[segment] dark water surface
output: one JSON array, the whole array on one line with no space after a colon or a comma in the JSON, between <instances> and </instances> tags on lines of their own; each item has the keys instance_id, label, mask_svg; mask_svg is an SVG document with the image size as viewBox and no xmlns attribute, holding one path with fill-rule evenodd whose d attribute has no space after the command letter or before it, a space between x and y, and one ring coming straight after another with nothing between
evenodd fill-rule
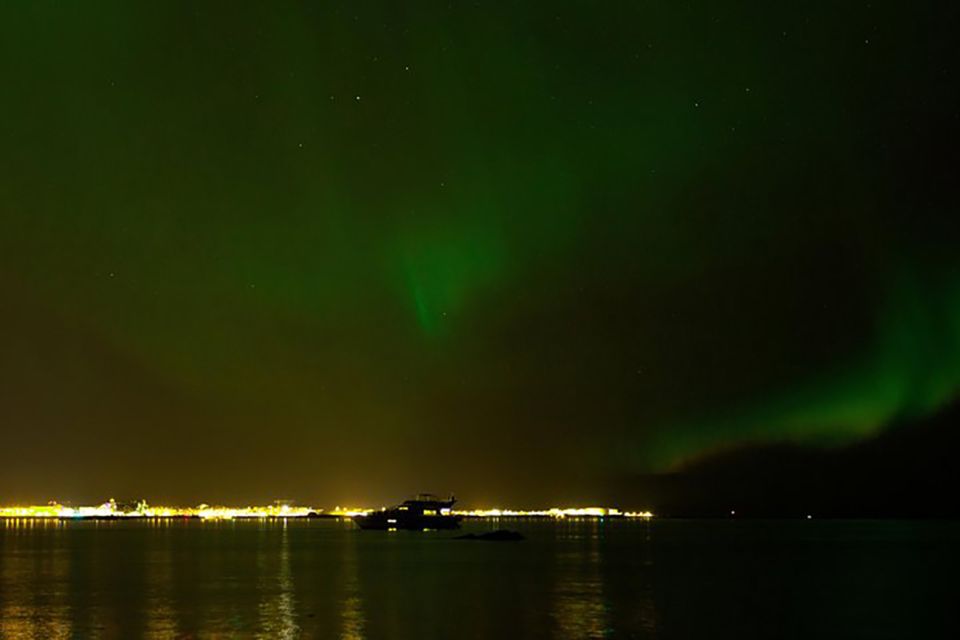
<instances>
[{"instance_id":1,"label":"dark water surface","mask_svg":"<svg viewBox=\"0 0 960 640\"><path fill-rule=\"evenodd\" d=\"M788 637L903 638L952 637L959 628L960 525L951 522L861 521L628 521L501 522L528 535L524 542L495 543L450 540L452 533L359 532L349 522L292 520L286 521L53 522L0 520L0 637L6 638L526 638ZM466 530L495 529L496 523L472 522Z\"/></svg>"}]
</instances>

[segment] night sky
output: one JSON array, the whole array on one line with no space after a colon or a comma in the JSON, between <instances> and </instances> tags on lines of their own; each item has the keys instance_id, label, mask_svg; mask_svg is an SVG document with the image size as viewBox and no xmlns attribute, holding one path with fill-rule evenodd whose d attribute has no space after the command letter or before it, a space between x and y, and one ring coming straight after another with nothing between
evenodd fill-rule
<instances>
[{"instance_id":1,"label":"night sky","mask_svg":"<svg viewBox=\"0 0 960 640\"><path fill-rule=\"evenodd\" d=\"M297 500L322 504L391 501L422 490L458 493L468 505L615 501L643 506L646 496L623 479L680 470L748 446L850 448L883 436L890 424L922 419L948 405L960 389L960 225L957 190L960 71L957 66L958 9L934 2L490 2L105 3L4 2L0 17L0 502L146 497L153 502Z\"/></svg>"}]
</instances>

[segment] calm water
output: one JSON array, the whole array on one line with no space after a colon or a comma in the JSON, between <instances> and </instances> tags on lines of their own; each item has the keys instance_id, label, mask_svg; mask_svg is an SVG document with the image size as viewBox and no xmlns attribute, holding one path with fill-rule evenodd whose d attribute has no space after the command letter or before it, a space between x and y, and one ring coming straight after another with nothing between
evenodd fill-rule
<instances>
[{"instance_id":1,"label":"calm water","mask_svg":"<svg viewBox=\"0 0 960 640\"><path fill-rule=\"evenodd\" d=\"M459 638L855 637L872 638L952 637L958 628L960 526L955 522L799 521L505 522L529 537L518 544L453 541L450 533L359 532L349 522L292 520L285 522L72 522L0 521L0 637L7 638ZM490 523L471 523L467 530L490 529Z\"/></svg>"}]
</instances>

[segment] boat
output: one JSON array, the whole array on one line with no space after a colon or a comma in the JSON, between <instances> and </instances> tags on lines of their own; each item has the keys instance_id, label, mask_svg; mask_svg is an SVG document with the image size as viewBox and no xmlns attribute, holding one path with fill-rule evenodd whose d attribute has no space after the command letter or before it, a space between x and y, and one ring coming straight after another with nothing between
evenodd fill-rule
<instances>
[{"instance_id":1,"label":"boat","mask_svg":"<svg viewBox=\"0 0 960 640\"><path fill-rule=\"evenodd\" d=\"M407 500L398 505L363 515L354 516L353 520L361 530L415 530L420 531L442 529L456 529L460 527L461 516L452 513L452 506L456 501L452 494L446 501L431 494L419 494L413 499Z\"/></svg>"}]
</instances>

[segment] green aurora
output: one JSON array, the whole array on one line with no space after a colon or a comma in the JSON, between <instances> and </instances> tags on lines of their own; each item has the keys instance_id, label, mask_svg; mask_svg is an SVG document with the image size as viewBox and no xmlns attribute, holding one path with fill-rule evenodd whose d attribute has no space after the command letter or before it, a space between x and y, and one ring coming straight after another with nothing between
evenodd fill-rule
<instances>
[{"instance_id":1,"label":"green aurora","mask_svg":"<svg viewBox=\"0 0 960 640\"><path fill-rule=\"evenodd\" d=\"M526 500L587 495L608 475L670 469L686 460L750 443L793 442L833 446L872 436L896 420L929 414L954 398L960 386L960 265L955 181L957 85L952 66L953 20L899 3L775 3L559 2L552 5L316 2L248 7L227 3L72 6L16 1L0 8L4 97L0 107L0 300L7 347L0 363L3 485L10 499L101 497L122 489L161 500L295 497L338 500L449 485L483 498ZM97 455L114 460L93 470L84 461Z\"/></svg>"}]
</instances>

